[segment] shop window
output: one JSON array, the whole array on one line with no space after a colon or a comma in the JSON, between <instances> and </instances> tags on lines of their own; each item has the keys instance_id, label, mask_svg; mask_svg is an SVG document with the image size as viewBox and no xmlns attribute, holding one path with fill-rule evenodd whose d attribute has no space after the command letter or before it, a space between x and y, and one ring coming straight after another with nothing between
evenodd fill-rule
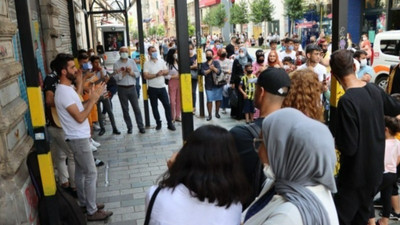
<instances>
[{"instance_id":1,"label":"shop window","mask_svg":"<svg viewBox=\"0 0 400 225\"><path fill-rule=\"evenodd\" d=\"M386 0L365 0L365 8L367 9L384 8L386 7Z\"/></svg>"},{"instance_id":2,"label":"shop window","mask_svg":"<svg viewBox=\"0 0 400 225\"><path fill-rule=\"evenodd\" d=\"M400 40L381 40L380 44L381 50L383 53L389 55L398 56L400 48Z\"/></svg>"}]
</instances>

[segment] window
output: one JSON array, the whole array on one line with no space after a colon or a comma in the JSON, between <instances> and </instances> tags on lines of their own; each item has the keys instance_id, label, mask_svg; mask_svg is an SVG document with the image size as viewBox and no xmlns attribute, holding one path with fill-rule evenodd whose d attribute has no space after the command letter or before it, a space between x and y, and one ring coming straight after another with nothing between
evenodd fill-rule
<instances>
[{"instance_id":1,"label":"window","mask_svg":"<svg viewBox=\"0 0 400 225\"><path fill-rule=\"evenodd\" d=\"M105 51L119 51L119 48L123 46L125 42L124 39L124 32L122 31L113 31L111 32L104 32L104 43Z\"/></svg>"},{"instance_id":2,"label":"window","mask_svg":"<svg viewBox=\"0 0 400 225\"><path fill-rule=\"evenodd\" d=\"M381 51L385 54L389 55L398 56L399 55L400 45L400 40L381 40L380 45Z\"/></svg>"}]
</instances>

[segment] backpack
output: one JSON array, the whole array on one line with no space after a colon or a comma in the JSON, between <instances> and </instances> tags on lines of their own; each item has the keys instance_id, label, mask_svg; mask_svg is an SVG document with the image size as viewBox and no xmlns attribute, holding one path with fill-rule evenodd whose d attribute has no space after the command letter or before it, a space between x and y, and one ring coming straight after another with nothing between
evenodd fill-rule
<instances>
[{"instance_id":1,"label":"backpack","mask_svg":"<svg viewBox=\"0 0 400 225\"><path fill-rule=\"evenodd\" d=\"M38 161L37 157L38 153L35 149L28 154L27 159L27 165L29 173L32 183L34 187L39 200L38 208L39 216L39 220L41 225L46 225L50 224L49 217L49 213L48 209L54 208L53 204L55 203L58 208L59 224L66 225L85 225L87 224L85 216L74 198L66 192L61 187L57 186L57 190L55 195L47 198L44 197L44 194L41 179Z\"/></svg>"}]
</instances>

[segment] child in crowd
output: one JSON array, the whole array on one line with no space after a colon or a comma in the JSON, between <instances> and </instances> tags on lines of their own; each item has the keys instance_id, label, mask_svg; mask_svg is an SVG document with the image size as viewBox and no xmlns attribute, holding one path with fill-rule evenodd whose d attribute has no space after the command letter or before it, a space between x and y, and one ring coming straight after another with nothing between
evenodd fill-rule
<instances>
[{"instance_id":1,"label":"child in crowd","mask_svg":"<svg viewBox=\"0 0 400 225\"><path fill-rule=\"evenodd\" d=\"M282 60L283 66L283 68L288 74L294 71L295 69L296 71L296 67L293 63L293 62L292 58L288 57L284 57L283 62Z\"/></svg>"},{"instance_id":2,"label":"child in crowd","mask_svg":"<svg viewBox=\"0 0 400 225\"><path fill-rule=\"evenodd\" d=\"M257 77L253 74L252 65L253 64L249 63L245 65L244 70L244 74L245 74L241 79L240 85L239 86L239 90L242 94L244 99L243 113L245 114L246 124L248 124L254 120L254 113L255 109L254 105L255 85L255 81Z\"/></svg>"},{"instance_id":3,"label":"child in crowd","mask_svg":"<svg viewBox=\"0 0 400 225\"><path fill-rule=\"evenodd\" d=\"M400 127L398 119L391 117L385 116L385 139L386 137L385 145L384 168L384 172L381 185L378 190L380 191L383 208L382 217L376 224L383 225L388 225L391 208L391 199L392 195L393 185L396 185L397 175L397 168L396 168L400 161L400 141L395 138L396 133L400 131ZM371 207L371 213L369 223L371 225L375 224L375 216L374 209L375 208Z\"/></svg>"}]
</instances>

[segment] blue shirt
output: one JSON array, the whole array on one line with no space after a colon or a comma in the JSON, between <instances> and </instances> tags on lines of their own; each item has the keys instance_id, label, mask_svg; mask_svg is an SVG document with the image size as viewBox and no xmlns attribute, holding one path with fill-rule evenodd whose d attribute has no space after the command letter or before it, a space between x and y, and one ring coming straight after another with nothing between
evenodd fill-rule
<instances>
[{"instance_id":1,"label":"blue shirt","mask_svg":"<svg viewBox=\"0 0 400 225\"><path fill-rule=\"evenodd\" d=\"M131 58L135 60L140 60L140 52L136 51L134 51L133 53L132 51ZM136 64L139 71L141 71L141 65L142 64L138 63Z\"/></svg>"},{"instance_id":2,"label":"blue shirt","mask_svg":"<svg viewBox=\"0 0 400 225\"><path fill-rule=\"evenodd\" d=\"M368 74L372 77L376 76L375 75L375 73L372 67L368 66L363 66L365 67L360 67L360 69L357 74L357 76L360 80L363 76L363 75L367 73Z\"/></svg>"}]
</instances>

